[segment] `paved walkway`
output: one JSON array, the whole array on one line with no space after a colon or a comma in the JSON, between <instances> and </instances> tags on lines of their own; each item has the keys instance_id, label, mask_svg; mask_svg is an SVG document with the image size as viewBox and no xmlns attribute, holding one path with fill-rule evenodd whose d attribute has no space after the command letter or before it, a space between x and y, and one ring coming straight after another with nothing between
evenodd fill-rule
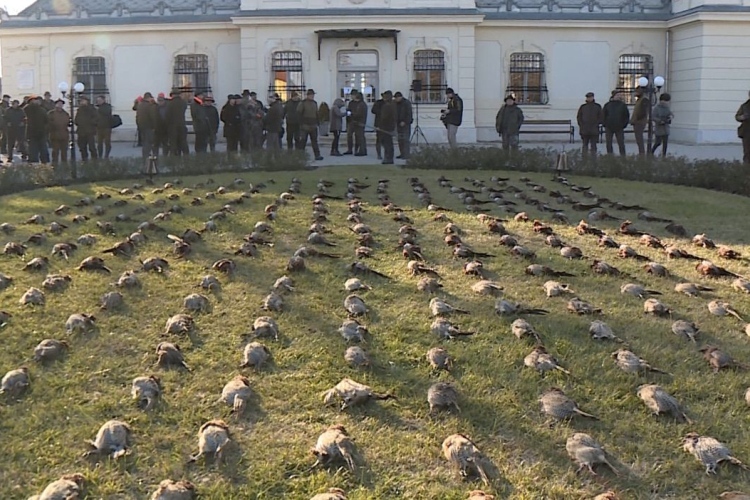
<instances>
[{"instance_id":1,"label":"paved walkway","mask_svg":"<svg viewBox=\"0 0 750 500\"><path fill-rule=\"evenodd\" d=\"M727 160L742 160L741 144L719 145L698 145L670 144L670 156L683 156L692 160L697 160L721 158ZM379 164L380 160L376 159L374 145L368 144L369 157L355 157L351 155L339 157L332 157L328 155L330 148L330 137L320 137L320 147L324 160L311 163L315 166L330 166ZM112 157L119 158L140 156L140 148L134 146L132 142L113 142ZM571 151L579 148L581 144L525 142L520 147L548 148ZM499 144L482 142L473 145L477 147L488 146L499 146ZM636 143L627 143L628 152L636 151ZM225 151L225 144L220 142L217 146L217 151ZM405 164L405 161L396 160L396 164ZM600 152L604 150L602 143L599 147ZM396 155L399 149L396 147ZM21 161L17 157L16 162Z\"/></svg>"}]
</instances>

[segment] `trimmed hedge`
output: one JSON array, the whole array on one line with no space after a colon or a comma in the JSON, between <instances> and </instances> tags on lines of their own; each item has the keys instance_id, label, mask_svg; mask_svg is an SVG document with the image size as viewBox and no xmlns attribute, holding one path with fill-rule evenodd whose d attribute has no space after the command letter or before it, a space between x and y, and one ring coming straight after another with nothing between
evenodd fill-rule
<instances>
[{"instance_id":1,"label":"trimmed hedge","mask_svg":"<svg viewBox=\"0 0 750 500\"><path fill-rule=\"evenodd\" d=\"M9 194L32 189L77 183L108 181L145 177L143 160L139 158L120 158L83 162L78 161L76 179L72 178L70 164L56 166L24 163L0 167L0 195ZM238 155L230 158L224 153L210 153L179 158L165 157L160 158L158 169L159 175L197 175L254 170L259 171L293 171L304 170L309 166L306 154L301 151L279 151L275 155L265 150L248 156Z\"/></svg>"},{"instance_id":2,"label":"trimmed hedge","mask_svg":"<svg viewBox=\"0 0 750 500\"><path fill-rule=\"evenodd\" d=\"M580 150L567 153L571 173L595 177L607 177L628 180L690 186L743 195L750 196L750 167L739 162L716 159L692 161L684 157L650 158L643 159L636 156L620 157L600 154L595 160L583 160ZM520 150L510 157L499 147L464 147L453 149L440 146L428 146L413 152L406 166L412 168L424 169L507 170L529 172L552 172L558 154L556 150L540 148L528 148Z\"/></svg>"}]
</instances>

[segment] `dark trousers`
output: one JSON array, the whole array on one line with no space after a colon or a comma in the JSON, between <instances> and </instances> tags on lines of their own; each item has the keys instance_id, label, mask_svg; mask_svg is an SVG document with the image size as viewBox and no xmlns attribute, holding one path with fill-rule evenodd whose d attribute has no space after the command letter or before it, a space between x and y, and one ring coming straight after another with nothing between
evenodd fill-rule
<instances>
[{"instance_id":1,"label":"dark trousers","mask_svg":"<svg viewBox=\"0 0 750 500\"><path fill-rule=\"evenodd\" d=\"M62 163L67 163L68 153L68 149L69 143L68 139L51 139L51 144L52 152L51 159L53 164L58 164L61 159Z\"/></svg>"},{"instance_id":2,"label":"dark trousers","mask_svg":"<svg viewBox=\"0 0 750 500\"><path fill-rule=\"evenodd\" d=\"M384 135L381 131L377 130L376 131L375 148L377 157L378 159L382 159L382 136Z\"/></svg>"},{"instance_id":3,"label":"dark trousers","mask_svg":"<svg viewBox=\"0 0 750 500\"><path fill-rule=\"evenodd\" d=\"M0 136L0 153L5 154L7 154L8 142L8 137L9 131L8 127L2 127L2 132Z\"/></svg>"},{"instance_id":4,"label":"dark trousers","mask_svg":"<svg viewBox=\"0 0 750 500\"><path fill-rule=\"evenodd\" d=\"M214 132L209 132L207 135L207 141L209 149L211 153L214 153L216 148L216 133Z\"/></svg>"},{"instance_id":5,"label":"dark trousers","mask_svg":"<svg viewBox=\"0 0 750 500\"><path fill-rule=\"evenodd\" d=\"M87 161L90 153L91 159L97 159L98 156L97 153L95 135L93 134L89 135L87 134L81 135L79 134L78 138L78 142L79 150L81 154L81 158L83 161Z\"/></svg>"},{"instance_id":6,"label":"dark trousers","mask_svg":"<svg viewBox=\"0 0 750 500\"><path fill-rule=\"evenodd\" d=\"M153 150L153 154L158 157L161 149L163 155L166 156L170 154L169 140L168 131L165 129L158 129L154 131L153 136L152 144Z\"/></svg>"},{"instance_id":7,"label":"dark trousers","mask_svg":"<svg viewBox=\"0 0 750 500\"><path fill-rule=\"evenodd\" d=\"M353 150L355 154L362 155L367 155L367 147L364 132L364 126L350 123L347 129L347 152L351 153Z\"/></svg>"},{"instance_id":8,"label":"dark trousers","mask_svg":"<svg viewBox=\"0 0 750 500\"><path fill-rule=\"evenodd\" d=\"M396 134L390 134L386 132L380 132L380 143L382 147L384 155L383 164L394 164L394 149L393 136Z\"/></svg>"},{"instance_id":9,"label":"dark trousers","mask_svg":"<svg viewBox=\"0 0 750 500\"><path fill-rule=\"evenodd\" d=\"M640 156L645 156L646 152L646 148L644 142L644 134L646 126L645 124L634 124L633 127L635 138L638 148Z\"/></svg>"},{"instance_id":10,"label":"dark trousers","mask_svg":"<svg viewBox=\"0 0 750 500\"><path fill-rule=\"evenodd\" d=\"M300 139L300 126L297 124L291 124L287 122L286 135L287 149L291 149L295 148Z\"/></svg>"},{"instance_id":11,"label":"dark trousers","mask_svg":"<svg viewBox=\"0 0 750 500\"><path fill-rule=\"evenodd\" d=\"M208 146L208 133L203 131L195 131L195 153L203 153L207 152Z\"/></svg>"},{"instance_id":12,"label":"dark trousers","mask_svg":"<svg viewBox=\"0 0 750 500\"><path fill-rule=\"evenodd\" d=\"M409 125L398 129L398 138L399 156L403 159L408 159L410 155L411 126Z\"/></svg>"},{"instance_id":13,"label":"dark trousers","mask_svg":"<svg viewBox=\"0 0 750 500\"><path fill-rule=\"evenodd\" d=\"M652 156L657 150L660 145L662 148L662 157L666 157L668 146L668 134L663 136L657 136L652 148L651 152Z\"/></svg>"},{"instance_id":14,"label":"dark trousers","mask_svg":"<svg viewBox=\"0 0 750 500\"><path fill-rule=\"evenodd\" d=\"M502 132L501 134L502 147L504 151L517 151L519 147L519 134L517 133L514 134L506 132Z\"/></svg>"},{"instance_id":15,"label":"dark trousers","mask_svg":"<svg viewBox=\"0 0 750 500\"><path fill-rule=\"evenodd\" d=\"M745 133L745 137L742 138L743 152L743 162L748 165L750 165L750 133Z\"/></svg>"},{"instance_id":16,"label":"dark trousers","mask_svg":"<svg viewBox=\"0 0 750 500\"><path fill-rule=\"evenodd\" d=\"M234 136L226 136L227 147L227 151L228 155L236 154L238 152L239 142L239 137L232 135Z\"/></svg>"},{"instance_id":17,"label":"dark trousers","mask_svg":"<svg viewBox=\"0 0 750 500\"><path fill-rule=\"evenodd\" d=\"M187 142L187 126L177 126L169 129L169 140L171 148L171 155L174 156L189 155L189 148Z\"/></svg>"},{"instance_id":18,"label":"dark trousers","mask_svg":"<svg viewBox=\"0 0 750 500\"><path fill-rule=\"evenodd\" d=\"M154 139L155 133L153 129L147 129L141 130L141 141L142 157L145 162L151 155L158 156L158 145L154 143Z\"/></svg>"},{"instance_id":19,"label":"dark trousers","mask_svg":"<svg viewBox=\"0 0 750 500\"><path fill-rule=\"evenodd\" d=\"M19 152L23 155L27 155L27 151L25 141L25 130L22 128L15 129L9 129L8 136L8 142L7 146L8 156L9 161L12 161L13 157L13 150L17 147Z\"/></svg>"},{"instance_id":20,"label":"dark trousers","mask_svg":"<svg viewBox=\"0 0 750 500\"><path fill-rule=\"evenodd\" d=\"M249 152L250 146L250 132L249 125L243 125L240 136L239 142L241 151L244 153Z\"/></svg>"},{"instance_id":21,"label":"dark trousers","mask_svg":"<svg viewBox=\"0 0 750 500\"><path fill-rule=\"evenodd\" d=\"M624 130L617 130L606 128L605 131L605 136L607 153L611 155L614 153L613 144L613 137L616 138L617 143L619 148L619 152L620 156L625 156L626 154Z\"/></svg>"},{"instance_id":22,"label":"dark trousers","mask_svg":"<svg viewBox=\"0 0 750 500\"><path fill-rule=\"evenodd\" d=\"M29 162L34 163L40 162L43 163L49 163L50 159L49 156L49 152L47 148L47 141L46 134L33 135L28 138L29 150Z\"/></svg>"},{"instance_id":23,"label":"dark trousers","mask_svg":"<svg viewBox=\"0 0 750 500\"><path fill-rule=\"evenodd\" d=\"M303 150L306 148L307 142L309 136L315 158L320 158L320 152L318 142L318 127L307 127L301 130L301 137L298 143L298 149Z\"/></svg>"},{"instance_id":24,"label":"dark trousers","mask_svg":"<svg viewBox=\"0 0 750 500\"><path fill-rule=\"evenodd\" d=\"M97 144L98 156L101 158L109 158L112 149L111 142L111 138L112 128L103 128L101 129L97 129Z\"/></svg>"},{"instance_id":25,"label":"dark trousers","mask_svg":"<svg viewBox=\"0 0 750 500\"><path fill-rule=\"evenodd\" d=\"M335 131L331 131L333 135L333 137L331 149L331 155L333 155L340 154L339 150L339 146L341 131L339 130L333 130Z\"/></svg>"},{"instance_id":26,"label":"dark trousers","mask_svg":"<svg viewBox=\"0 0 750 500\"><path fill-rule=\"evenodd\" d=\"M280 150L280 132L272 132L268 131L266 137L266 144L267 149L272 150Z\"/></svg>"},{"instance_id":27,"label":"dark trousers","mask_svg":"<svg viewBox=\"0 0 750 500\"><path fill-rule=\"evenodd\" d=\"M581 135L582 143L582 153L584 157L588 156L589 151L595 156L597 153L597 147L598 135L588 135Z\"/></svg>"},{"instance_id":28,"label":"dark trousers","mask_svg":"<svg viewBox=\"0 0 750 500\"><path fill-rule=\"evenodd\" d=\"M255 126L250 129L250 142L249 144L250 150L258 150L263 147L264 137L263 131L262 127Z\"/></svg>"}]
</instances>

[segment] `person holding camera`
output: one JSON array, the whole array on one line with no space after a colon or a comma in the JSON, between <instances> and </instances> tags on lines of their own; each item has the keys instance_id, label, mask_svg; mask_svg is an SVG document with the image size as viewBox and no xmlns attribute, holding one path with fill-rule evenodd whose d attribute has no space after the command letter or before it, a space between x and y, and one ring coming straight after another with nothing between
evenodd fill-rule
<instances>
[{"instance_id":1,"label":"person holding camera","mask_svg":"<svg viewBox=\"0 0 750 500\"><path fill-rule=\"evenodd\" d=\"M463 102L459 95L455 93L453 89L449 87L446 90L446 96L448 100L446 109L441 110L441 119L447 130L448 141L451 148L455 148L457 145L457 141L456 137L458 129L462 124L463 106Z\"/></svg>"},{"instance_id":2,"label":"person holding camera","mask_svg":"<svg viewBox=\"0 0 750 500\"><path fill-rule=\"evenodd\" d=\"M749 99L740 106L735 116L736 121L740 123L738 130L738 137L742 139L743 149L743 162L748 165L750 165L750 91L748 94Z\"/></svg>"},{"instance_id":3,"label":"person holding camera","mask_svg":"<svg viewBox=\"0 0 750 500\"><path fill-rule=\"evenodd\" d=\"M508 95L505 99L505 103L500 109L496 116L496 132L501 136L503 150L507 152L508 150L517 151L519 146L519 132L524 120L524 115L521 109L516 104L514 95Z\"/></svg>"},{"instance_id":4,"label":"person holding camera","mask_svg":"<svg viewBox=\"0 0 750 500\"><path fill-rule=\"evenodd\" d=\"M668 139L670 132L670 125L674 116L670 108L671 97L669 93L664 93L659 97L659 102L652 111L652 120L654 124L654 133L656 140L651 151L652 156L660 146L662 146L662 157L666 157L668 146Z\"/></svg>"}]
</instances>

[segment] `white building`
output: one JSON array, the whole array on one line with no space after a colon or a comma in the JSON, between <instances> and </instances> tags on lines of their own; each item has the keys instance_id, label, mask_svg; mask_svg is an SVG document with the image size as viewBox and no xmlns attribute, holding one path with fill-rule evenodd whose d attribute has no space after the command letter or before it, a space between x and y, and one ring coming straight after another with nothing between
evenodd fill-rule
<instances>
[{"instance_id":1,"label":"white building","mask_svg":"<svg viewBox=\"0 0 750 500\"><path fill-rule=\"evenodd\" d=\"M117 132L133 134L132 100L145 92L168 92L173 86L210 89L220 106L228 94L253 89L262 97L269 88L283 92L314 87L318 102L329 102L353 87L366 91L370 99L387 89L408 93L412 80L423 80L419 122L430 140L444 139L445 132L438 119L446 85L454 88L464 101L465 111L459 139L466 142L496 139L493 120L506 92L516 93L528 119L573 119L586 91L594 91L602 103L615 87L631 92L639 77L648 74L665 76L675 112L672 139L692 143L737 142L734 114L750 88L750 0L424 0L40 0L16 16L0 18L3 93L20 96L56 89L59 81L82 81L93 94L107 94L126 124Z\"/></svg>"}]
</instances>

